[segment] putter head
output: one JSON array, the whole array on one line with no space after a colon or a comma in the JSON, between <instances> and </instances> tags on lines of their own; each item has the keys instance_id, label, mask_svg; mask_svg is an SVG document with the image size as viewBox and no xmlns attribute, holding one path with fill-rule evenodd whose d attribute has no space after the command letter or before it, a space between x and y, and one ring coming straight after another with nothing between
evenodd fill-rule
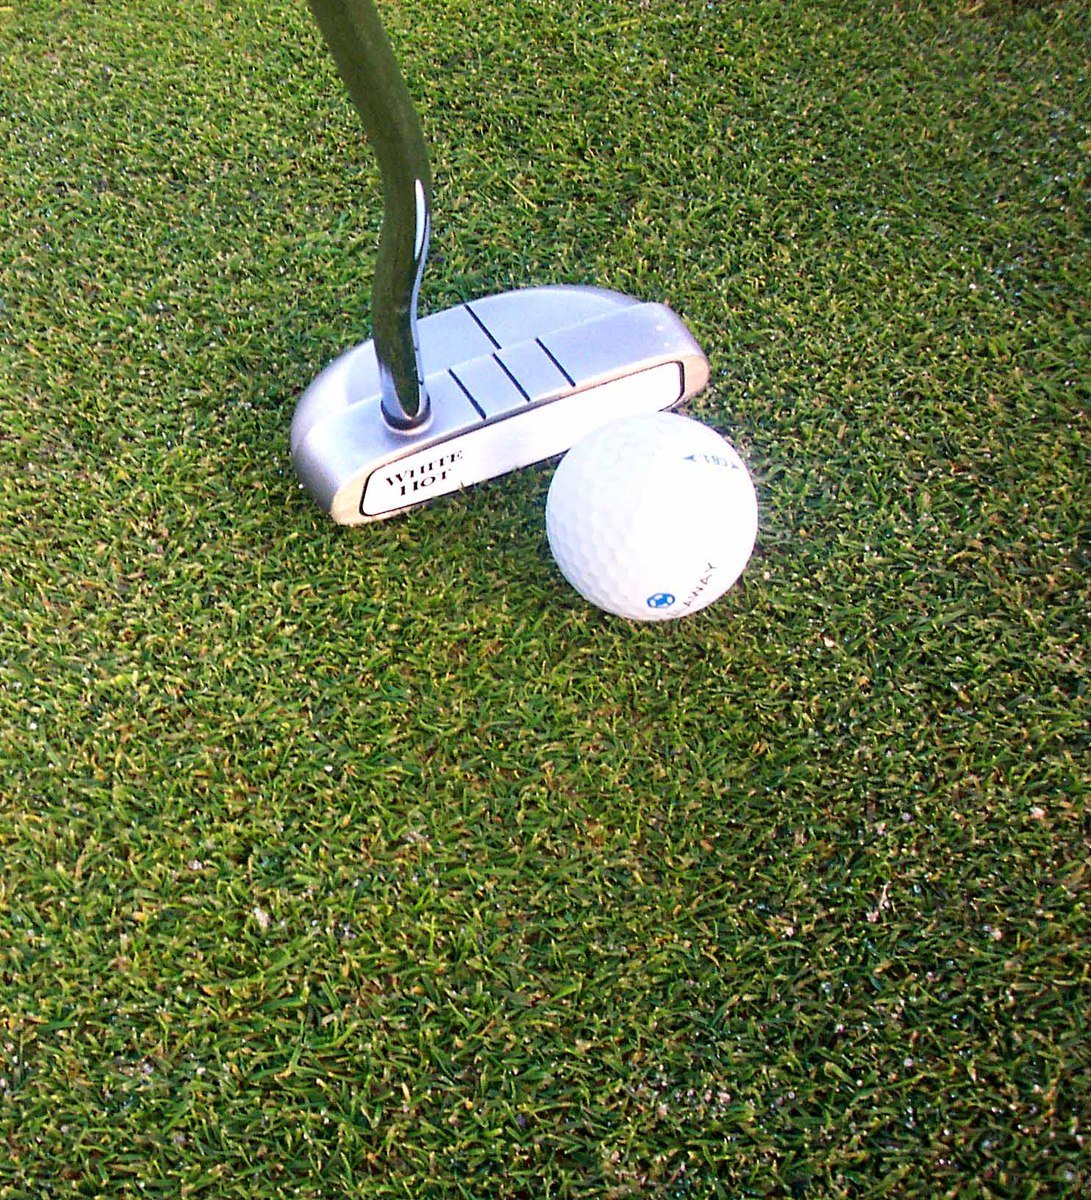
<instances>
[{"instance_id":1,"label":"putter head","mask_svg":"<svg viewBox=\"0 0 1091 1200\"><path fill-rule=\"evenodd\" d=\"M679 318L669 308L598 288L558 286L513 290L421 318L418 325L426 388L431 400L431 416L425 425L403 432L386 423L380 408L380 372L373 342L362 343L332 362L310 385L297 404L291 428L291 453L298 477L317 502L338 524L357 525L389 517L425 502L563 452L598 427L622 416L673 408L706 387L709 372L706 357Z\"/></svg>"}]
</instances>

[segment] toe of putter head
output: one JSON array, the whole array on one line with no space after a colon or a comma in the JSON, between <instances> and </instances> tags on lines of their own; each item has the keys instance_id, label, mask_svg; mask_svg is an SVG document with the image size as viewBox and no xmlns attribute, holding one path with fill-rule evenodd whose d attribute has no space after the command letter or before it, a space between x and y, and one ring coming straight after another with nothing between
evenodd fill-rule
<instances>
[{"instance_id":1,"label":"toe of putter head","mask_svg":"<svg viewBox=\"0 0 1091 1200\"><path fill-rule=\"evenodd\" d=\"M419 320L419 336L431 417L425 426L404 432L391 428L381 413L379 368L373 341L362 343L335 360L315 379L298 402L291 427L291 451L298 477L320 506L339 524L354 525L386 518L430 500L561 453L599 426L624 416L675 407L704 388L708 380L708 361L682 322L669 308L598 288L557 286L516 290L447 309Z\"/></svg>"}]
</instances>

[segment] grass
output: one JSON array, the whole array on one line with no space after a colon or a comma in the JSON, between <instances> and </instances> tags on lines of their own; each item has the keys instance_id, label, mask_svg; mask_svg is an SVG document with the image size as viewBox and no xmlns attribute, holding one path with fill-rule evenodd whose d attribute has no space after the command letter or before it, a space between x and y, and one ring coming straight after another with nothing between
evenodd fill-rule
<instances>
[{"instance_id":1,"label":"grass","mask_svg":"<svg viewBox=\"0 0 1091 1200\"><path fill-rule=\"evenodd\" d=\"M1083 4L864 3L389 0L382 7L435 150L438 226L424 309L519 284L592 281L673 304L711 355L714 383L693 411L730 435L753 468L763 509L758 551L740 585L705 613L671 627L636 627L586 608L552 568L542 528L548 465L361 532L335 529L297 489L286 454L291 405L316 370L368 331L368 284L380 214L375 170L303 3L23 3L0 8L0 1197L1054 1197L1091 1188L1088 922L1088 187L1091 31Z\"/></svg>"}]
</instances>

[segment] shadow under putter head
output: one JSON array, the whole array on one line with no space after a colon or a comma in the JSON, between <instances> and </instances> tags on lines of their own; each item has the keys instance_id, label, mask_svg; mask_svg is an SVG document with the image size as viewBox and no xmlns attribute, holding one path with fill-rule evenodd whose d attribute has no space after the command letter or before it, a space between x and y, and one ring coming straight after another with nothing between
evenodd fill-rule
<instances>
[{"instance_id":1,"label":"shadow under putter head","mask_svg":"<svg viewBox=\"0 0 1091 1200\"><path fill-rule=\"evenodd\" d=\"M384 214L373 296L374 338L342 354L315 379L298 402L291 428L291 453L299 479L336 522L351 526L388 517L432 499L563 452L598 427L620 417L675 407L707 386L709 365L682 321L668 308L595 287L556 286L520 289L462 304L417 320L417 298L428 247L431 180L423 134L372 0L310 0L311 6L377 154L383 182Z\"/></svg>"}]
</instances>

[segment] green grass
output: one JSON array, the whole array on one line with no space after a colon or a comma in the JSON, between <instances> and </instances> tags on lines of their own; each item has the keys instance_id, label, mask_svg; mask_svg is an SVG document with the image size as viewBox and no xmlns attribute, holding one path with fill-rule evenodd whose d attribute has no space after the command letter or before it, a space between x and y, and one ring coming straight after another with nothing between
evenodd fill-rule
<instances>
[{"instance_id":1,"label":"green grass","mask_svg":"<svg viewBox=\"0 0 1091 1200\"><path fill-rule=\"evenodd\" d=\"M673 304L711 355L714 382L692 411L728 434L752 466L763 507L759 548L740 585L705 613L670 627L636 627L586 608L553 569L543 533L547 465L364 531L334 528L295 486L286 442L293 401L321 365L369 331L368 286L380 213L375 168L303 2L19 2L0 9L0 1197L473 1197L1073 1197L1090 1187L1088 630L1090 25L1084 4L641 0L388 0L382 7L435 151L437 231L424 308L521 284L591 281Z\"/></svg>"}]
</instances>

